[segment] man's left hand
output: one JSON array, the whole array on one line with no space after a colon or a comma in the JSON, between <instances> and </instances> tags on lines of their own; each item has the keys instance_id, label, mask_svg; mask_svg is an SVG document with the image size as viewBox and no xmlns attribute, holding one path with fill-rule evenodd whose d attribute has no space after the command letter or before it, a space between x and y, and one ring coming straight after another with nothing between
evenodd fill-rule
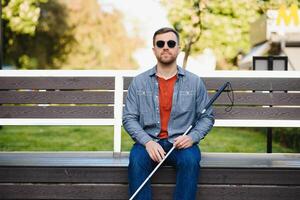
<instances>
[{"instance_id":1,"label":"man's left hand","mask_svg":"<svg viewBox=\"0 0 300 200\"><path fill-rule=\"evenodd\" d=\"M190 136L186 135L184 136L179 136L176 138L175 139L174 145L177 149L181 149L191 147L193 144L192 138Z\"/></svg>"}]
</instances>

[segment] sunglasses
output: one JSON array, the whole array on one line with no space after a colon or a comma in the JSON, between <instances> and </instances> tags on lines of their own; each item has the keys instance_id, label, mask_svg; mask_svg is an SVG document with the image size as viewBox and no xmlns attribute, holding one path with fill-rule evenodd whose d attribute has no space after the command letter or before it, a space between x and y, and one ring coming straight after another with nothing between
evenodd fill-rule
<instances>
[{"instance_id":1,"label":"sunglasses","mask_svg":"<svg viewBox=\"0 0 300 200\"><path fill-rule=\"evenodd\" d=\"M164 47L166 42L162 40L158 40L156 43L156 46L159 48L163 48ZM171 40L167 41L167 44L169 48L174 48L176 46L176 42L174 40Z\"/></svg>"}]
</instances>

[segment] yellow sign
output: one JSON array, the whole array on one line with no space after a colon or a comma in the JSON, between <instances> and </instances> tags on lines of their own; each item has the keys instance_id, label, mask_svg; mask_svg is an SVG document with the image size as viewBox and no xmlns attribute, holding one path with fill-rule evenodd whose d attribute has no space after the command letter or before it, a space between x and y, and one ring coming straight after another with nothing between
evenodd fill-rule
<instances>
[{"instance_id":1,"label":"yellow sign","mask_svg":"<svg viewBox=\"0 0 300 200\"><path fill-rule=\"evenodd\" d=\"M281 6L278 11L278 17L277 15L276 25L280 25L282 20L283 20L285 25L287 26L290 25L291 21L293 20L293 21L296 26L299 25L300 17L299 19L298 10L298 6L296 4L292 4L289 10L289 14L287 11L287 9L285 5L281 5Z\"/></svg>"}]
</instances>

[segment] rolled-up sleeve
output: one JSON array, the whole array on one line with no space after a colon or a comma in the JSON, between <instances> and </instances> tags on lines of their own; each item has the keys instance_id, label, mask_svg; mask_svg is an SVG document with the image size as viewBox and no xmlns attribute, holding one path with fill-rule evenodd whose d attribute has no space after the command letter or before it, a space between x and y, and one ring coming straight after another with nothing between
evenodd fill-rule
<instances>
[{"instance_id":1,"label":"rolled-up sleeve","mask_svg":"<svg viewBox=\"0 0 300 200\"><path fill-rule=\"evenodd\" d=\"M210 131L214 124L214 118L212 106L206 110L206 112L202 114L201 113L209 101L209 96L208 96L206 88L202 80L201 81L200 77L197 85L197 95L196 100L197 114L198 118L194 126L188 135L191 136L192 139L194 143L199 143L199 141L203 139L208 133Z\"/></svg>"},{"instance_id":2,"label":"rolled-up sleeve","mask_svg":"<svg viewBox=\"0 0 300 200\"><path fill-rule=\"evenodd\" d=\"M143 129L139 122L140 113L139 110L139 104L138 100L136 82L134 78L128 89L127 98L126 96L125 106L122 118L122 122L123 126L132 139L137 142L144 145L149 141L153 139L143 130Z\"/></svg>"}]
</instances>

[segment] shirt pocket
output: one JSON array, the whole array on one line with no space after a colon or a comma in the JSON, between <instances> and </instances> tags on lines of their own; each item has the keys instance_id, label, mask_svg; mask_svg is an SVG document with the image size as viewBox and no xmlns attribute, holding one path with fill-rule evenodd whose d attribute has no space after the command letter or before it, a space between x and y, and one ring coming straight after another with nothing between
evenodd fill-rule
<instances>
[{"instance_id":1,"label":"shirt pocket","mask_svg":"<svg viewBox=\"0 0 300 200\"><path fill-rule=\"evenodd\" d=\"M179 91L179 97L178 106L180 111L183 112L190 111L194 109L195 107L195 91L191 90L185 90L183 91Z\"/></svg>"},{"instance_id":2,"label":"shirt pocket","mask_svg":"<svg viewBox=\"0 0 300 200\"><path fill-rule=\"evenodd\" d=\"M149 90L150 91L146 90L138 90L137 93L138 96L152 96L153 94L153 92Z\"/></svg>"},{"instance_id":3,"label":"shirt pocket","mask_svg":"<svg viewBox=\"0 0 300 200\"><path fill-rule=\"evenodd\" d=\"M151 91L143 90L139 90L138 89L137 94L139 98L139 106L140 116L140 122L144 128L148 126L153 126L154 122L154 107L152 99L153 97L153 92Z\"/></svg>"},{"instance_id":4,"label":"shirt pocket","mask_svg":"<svg viewBox=\"0 0 300 200\"><path fill-rule=\"evenodd\" d=\"M152 91L142 90L138 90L137 93L139 100L139 109L140 113L147 113L153 109L153 105L151 104L153 104L152 100L153 96L153 92Z\"/></svg>"}]
</instances>

